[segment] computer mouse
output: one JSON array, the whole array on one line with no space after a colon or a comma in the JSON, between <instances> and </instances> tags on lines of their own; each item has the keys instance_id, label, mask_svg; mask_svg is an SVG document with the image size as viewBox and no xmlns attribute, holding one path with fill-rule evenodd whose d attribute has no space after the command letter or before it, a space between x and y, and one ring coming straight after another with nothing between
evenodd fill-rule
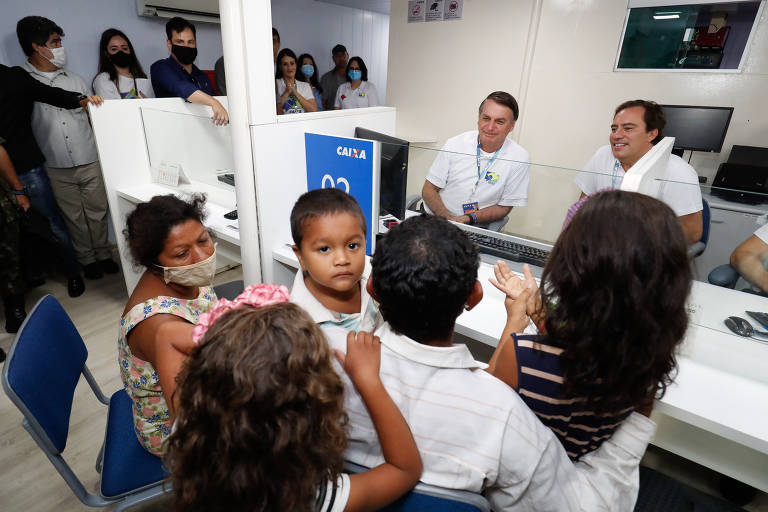
<instances>
[{"instance_id":1,"label":"computer mouse","mask_svg":"<svg viewBox=\"0 0 768 512\"><path fill-rule=\"evenodd\" d=\"M738 335L744 337L751 337L755 333L754 329L750 323L745 319L741 317L735 316L729 316L724 320L724 324L733 332Z\"/></svg>"}]
</instances>

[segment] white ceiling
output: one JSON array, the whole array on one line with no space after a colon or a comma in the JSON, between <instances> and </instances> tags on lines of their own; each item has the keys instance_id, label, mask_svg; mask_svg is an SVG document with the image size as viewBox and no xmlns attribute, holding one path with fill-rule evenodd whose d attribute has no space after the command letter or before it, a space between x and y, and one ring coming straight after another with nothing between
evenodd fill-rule
<instances>
[{"instance_id":1,"label":"white ceiling","mask_svg":"<svg viewBox=\"0 0 768 512\"><path fill-rule=\"evenodd\" d=\"M315 0L320 2L329 3L366 10L384 14L390 14L390 0Z\"/></svg>"}]
</instances>

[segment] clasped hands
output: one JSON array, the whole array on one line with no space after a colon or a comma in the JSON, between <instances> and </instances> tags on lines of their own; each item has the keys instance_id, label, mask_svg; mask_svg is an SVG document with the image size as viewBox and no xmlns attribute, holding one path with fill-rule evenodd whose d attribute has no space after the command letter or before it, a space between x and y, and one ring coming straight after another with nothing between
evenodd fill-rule
<instances>
[{"instance_id":1,"label":"clasped hands","mask_svg":"<svg viewBox=\"0 0 768 512\"><path fill-rule=\"evenodd\" d=\"M541 302L537 284L528 264L523 265L523 279L514 274L503 261L498 261L494 266L494 277L489 278L490 283L506 295L505 302L505 307L507 311L507 325L514 327L513 332L522 332L528 324L530 316L537 325L541 309Z\"/></svg>"}]
</instances>

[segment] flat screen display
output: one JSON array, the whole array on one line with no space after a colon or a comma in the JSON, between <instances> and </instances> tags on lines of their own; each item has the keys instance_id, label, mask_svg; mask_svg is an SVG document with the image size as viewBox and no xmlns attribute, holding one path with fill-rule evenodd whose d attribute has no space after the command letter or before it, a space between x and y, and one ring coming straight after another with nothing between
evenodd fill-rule
<instances>
[{"instance_id":1,"label":"flat screen display","mask_svg":"<svg viewBox=\"0 0 768 512\"><path fill-rule=\"evenodd\" d=\"M675 137L674 147L686 150L711 152L720 153L733 111L733 107L714 107L671 105L662 105L667 122L662 135Z\"/></svg>"},{"instance_id":2,"label":"flat screen display","mask_svg":"<svg viewBox=\"0 0 768 512\"><path fill-rule=\"evenodd\" d=\"M409 142L401 139L360 127L356 127L354 137L382 142L381 143L380 180L380 215L390 214L402 221L405 217L407 178L407 168L409 148Z\"/></svg>"}]
</instances>

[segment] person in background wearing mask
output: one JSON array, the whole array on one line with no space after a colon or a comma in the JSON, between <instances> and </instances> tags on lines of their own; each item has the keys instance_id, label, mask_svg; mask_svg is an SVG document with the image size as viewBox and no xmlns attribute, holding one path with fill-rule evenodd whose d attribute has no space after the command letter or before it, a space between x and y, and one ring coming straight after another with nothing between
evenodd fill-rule
<instances>
[{"instance_id":1,"label":"person in background wearing mask","mask_svg":"<svg viewBox=\"0 0 768 512\"><path fill-rule=\"evenodd\" d=\"M338 44L332 48L332 59L334 63L334 68L324 74L320 80L321 88L323 92L323 106L325 110L333 110L337 90L340 85L346 82L347 78L346 72L349 56L344 45Z\"/></svg>"},{"instance_id":2,"label":"person in background wearing mask","mask_svg":"<svg viewBox=\"0 0 768 512\"><path fill-rule=\"evenodd\" d=\"M108 238L107 199L95 142L87 112L83 109L63 110L44 103L35 102L32 114L32 128L46 161L46 170L56 201L63 216L79 263L87 279L100 279L106 273L113 274L119 272L119 266L111 257L112 251ZM45 84L86 95L90 94L88 86L80 76L63 68L66 64L66 51L62 44L63 30L51 20L35 16L22 18L17 25L17 35L23 49L33 48L23 66L33 78Z\"/></svg>"},{"instance_id":3,"label":"person in background wearing mask","mask_svg":"<svg viewBox=\"0 0 768 512\"><path fill-rule=\"evenodd\" d=\"M105 99L120 99L153 98L154 94L146 74L138 60L131 42L123 32L113 27L104 31L101 37L99 47L99 72L95 77L92 84L94 91Z\"/></svg>"},{"instance_id":4,"label":"person in background wearing mask","mask_svg":"<svg viewBox=\"0 0 768 512\"><path fill-rule=\"evenodd\" d=\"M150 68L153 89L158 98L171 97L180 97L190 102L210 106L213 111L213 122L217 125L226 125L229 121L228 113L219 101L212 97L214 93L212 85L206 74L193 64L197 56L196 39L196 30L193 24L180 17L174 17L166 23L167 47L171 54L168 58L157 61Z\"/></svg>"},{"instance_id":5,"label":"person in background wearing mask","mask_svg":"<svg viewBox=\"0 0 768 512\"><path fill-rule=\"evenodd\" d=\"M319 82L317 68L314 58L310 54L304 53L297 59L300 66L296 74L296 79L307 83L311 86L314 98L319 111L323 111L322 98L322 88Z\"/></svg>"},{"instance_id":6,"label":"person in background wearing mask","mask_svg":"<svg viewBox=\"0 0 768 512\"><path fill-rule=\"evenodd\" d=\"M334 109L342 109L374 107L379 105L378 95L375 87L372 83L368 82L368 70L362 58L356 56L351 58L347 65L347 81L338 87L336 94L334 105Z\"/></svg>"},{"instance_id":7,"label":"person in background wearing mask","mask_svg":"<svg viewBox=\"0 0 768 512\"><path fill-rule=\"evenodd\" d=\"M55 200L50 181L43 166L45 158L34 137L31 122L34 102L41 102L69 110L84 108L89 104L101 105L103 98L76 91L69 91L56 87L52 87L35 79L22 67L8 67L0 65L0 135L6 139L5 148L14 168L5 176L20 206L27 210L30 206L47 217L54 235L60 243L65 254L63 270L67 275L67 289L70 297L81 296L85 288L70 237ZM58 64L63 65L66 53L59 43L63 30L48 19L33 16L17 27L17 35L23 51L31 60L36 53L35 62L40 63L43 59L55 70ZM23 296L18 298L13 305L14 310L23 320L24 304ZM39 281L44 281L43 269L26 269L38 273Z\"/></svg>"},{"instance_id":8,"label":"person in background wearing mask","mask_svg":"<svg viewBox=\"0 0 768 512\"><path fill-rule=\"evenodd\" d=\"M203 224L205 198L197 195L185 201L171 194L153 197L149 202L139 204L127 217L125 235L133 262L146 268L126 304L120 323L118 347L119 368L125 389L133 402L134 429L142 446L152 454L161 455L173 423L175 379L186 357L185 353L175 348L193 346L192 332L200 314L205 312L217 301L212 285L216 269L216 255L214 242Z\"/></svg>"}]
</instances>

